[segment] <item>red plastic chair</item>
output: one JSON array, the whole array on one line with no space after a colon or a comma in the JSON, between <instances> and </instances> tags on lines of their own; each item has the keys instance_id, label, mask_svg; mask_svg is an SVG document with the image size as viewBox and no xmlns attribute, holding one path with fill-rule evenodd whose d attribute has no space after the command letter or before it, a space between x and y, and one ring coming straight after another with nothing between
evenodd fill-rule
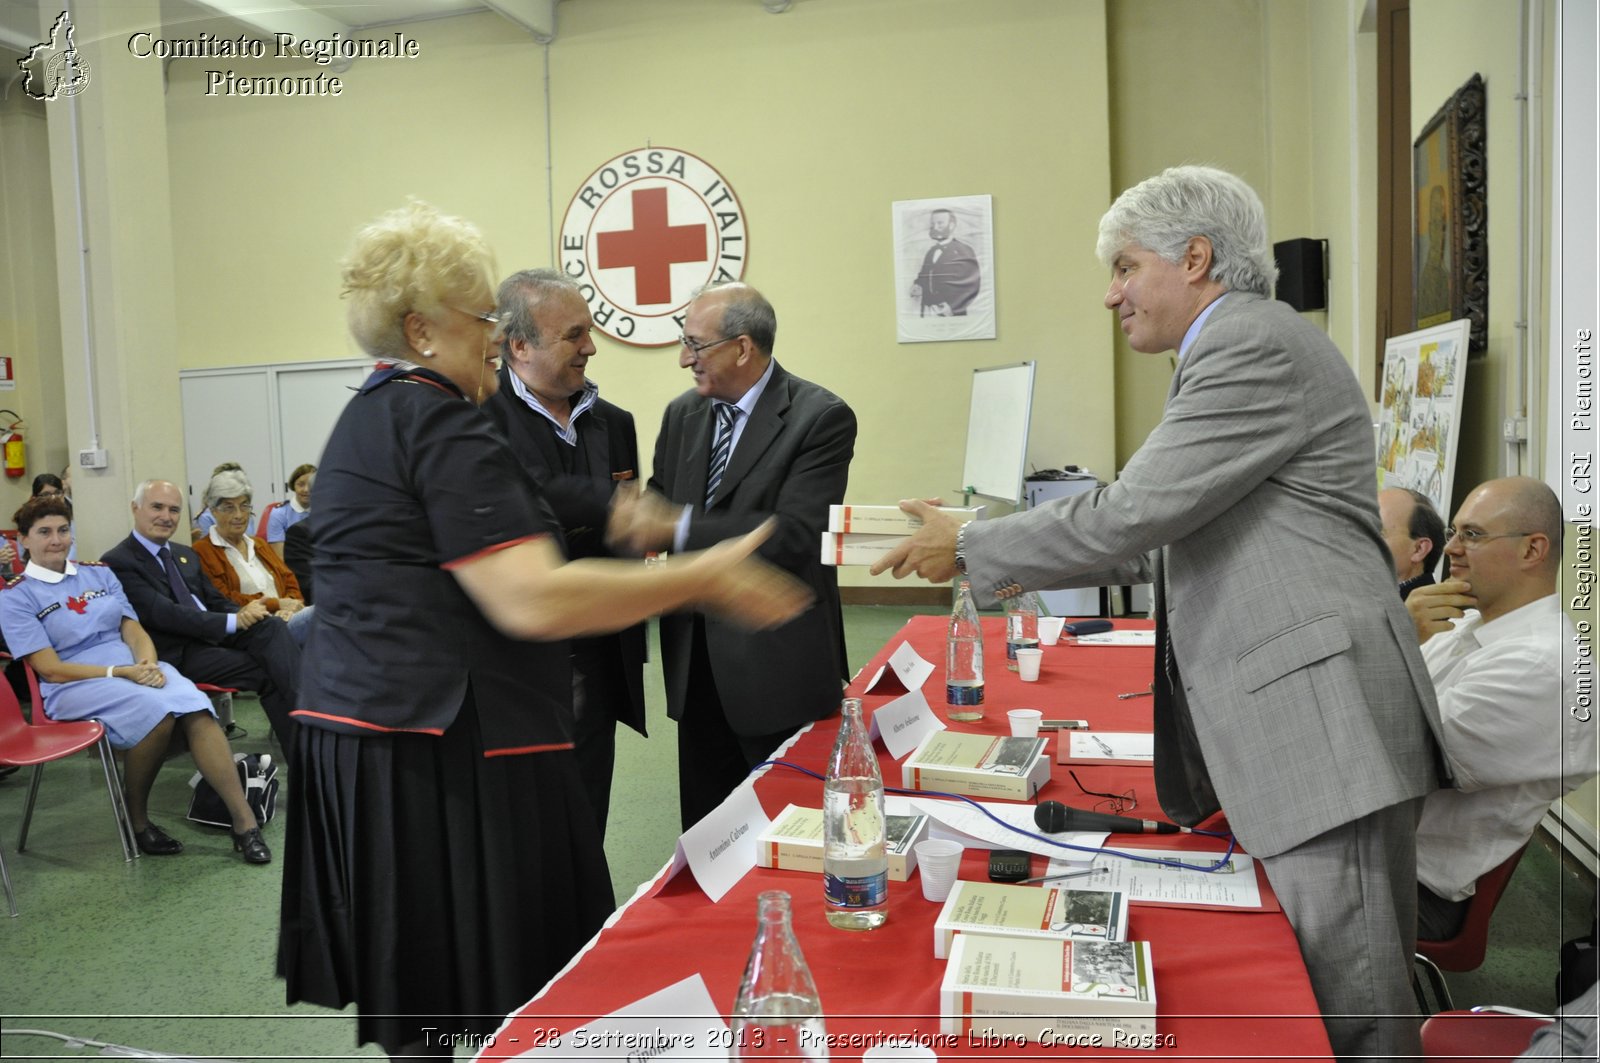
<instances>
[{"instance_id":1,"label":"red plastic chair","mask_svg":"<svg viewBox=\"0 0 1600 1063\"><path fill-rule=\"evenodd\" d=\"M1494 1063L1499 1060L1511 1061L1528 1049L1530 1040L1539 1028L1553 1021L1550 1017L1486 1009L1469 1011L1445 1011L1431 1017L1422 1026L1421 1034L1424 1056L1427 1063Z\"/></svg>"},{"instance_id":2,"label":"red plastic chair","mask_svg":"<svg viewBox=\"0 0 1600 1063\"><path fill-rule=\"evenodd\" d=\"M31 725L24 719L19 702L9 684L0 681L0 765L34 768L25 804L17 851L25 851L31 818L40 786L44 765L93 747L98 750L126 862L138 856L108 736L100 721L49 721L40 707L41 701L34 702L37 721ZM0 866L10 913L14 918L18 913L9 877ZM29 668L30 688L37 692L37 682Z\"/></svg>"},{"instance_id":3,"label":"red plastic chair","mask_svg":"<svg viewBox=\"0 0 1600 1063\"><path fill-rule=\"evenodd\" d=\"M273 511L286 504L282 501L276 501L267 505L262 511L255 534L256 538L267 539L269 519Z\"/></svg>"},{"instance_id":4,"label":"red plastic chair","mask_svg":"<svg viewBox=\"0 0 1600 1063\"><path fill-rule=\"evenodd\" d=\"M211 700L221 727L230 738L234 738L235 721L233 707L233 696L239 692L239 688L230 688L207 683L195 683L196 688Z\"/></svg>"},{"instance_id":5,"label":"red plastic chair","mask_svg":"<svg viewBox=\"0 0 1600 1063\"><path fill-rule=\"evenodd\" d=\"M1442 971L1461 972L1475 970L1483 963L1486 953L1489 920L1527 847L1526 843L1501 864L1479 877L1462 926L1454 937L1441 941L1417 940L1416 964L1426 975L1443 1012L1454 1008ZM1417 994L1421 1002L1420 984Z\"/></svg>"}]
</instances>

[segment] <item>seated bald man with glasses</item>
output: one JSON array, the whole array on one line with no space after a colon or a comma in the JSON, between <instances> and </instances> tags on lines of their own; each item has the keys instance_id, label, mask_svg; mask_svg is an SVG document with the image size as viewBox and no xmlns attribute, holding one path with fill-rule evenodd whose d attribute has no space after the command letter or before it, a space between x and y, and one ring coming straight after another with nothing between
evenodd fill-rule
<instances>
[{"instance_id":1,"label":"seated bald man with glasses","mask_svg":"<svg viewBox=\"0 0 1600 1063\"><path fill-rule=\"evenodd\" d=\"M1539 479L1515 477L1489 481L1470 493L1445 532L1448 580L1412 591L1406 600L1436 692L1442 720L1441 741L1457 786L1427 796L1417 831L1419 937L1426 940L1449 939L1459 930L1477 880L1527 842L1550 803L1594 775L1596 744L1593 723L1576 718L1576 677L1563 664L1563 651L1576 634L1556 591L1562 559L1563 513L1554 492Z\"/></svg>"}]
</instances>

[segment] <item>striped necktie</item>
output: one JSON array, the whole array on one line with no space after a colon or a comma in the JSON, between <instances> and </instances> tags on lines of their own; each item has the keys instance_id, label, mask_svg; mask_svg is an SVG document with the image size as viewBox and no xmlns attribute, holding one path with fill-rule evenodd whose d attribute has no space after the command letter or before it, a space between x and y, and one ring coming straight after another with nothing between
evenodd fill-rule
<instances>
[{"instance_id":1,"label":"striped necktie","mask_svg":"<svg viewBox=\"0 0 1600 1063\"><path fill-rule=\"evenodd\" d=\"M711 505L727 467L731 452L736 410L734 405L727 403L716 403L717 428L712 447L708 470L706 497L706 507Z\"/></svg>"}]
</instances>

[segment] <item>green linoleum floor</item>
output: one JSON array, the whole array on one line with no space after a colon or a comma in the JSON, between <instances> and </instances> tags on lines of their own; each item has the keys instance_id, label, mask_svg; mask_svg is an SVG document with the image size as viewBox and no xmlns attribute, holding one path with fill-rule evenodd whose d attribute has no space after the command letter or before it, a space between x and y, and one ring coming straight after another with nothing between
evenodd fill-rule
<instances>
[{"instance_id":1,"label":"green linoleum floor","mask_svg":"<svg viewBox=\"0 0 1600 1063\"><path fill-rule=\"evenodd\" d=\"M353 1017L315 1007L283 1005L283 985L273 977L281 859L263 868L245 866L232 851L226 834L185 822L192 764L183 756L167 763L152 794L152 817L187 844L183 856L122 862L97 759L77 757L47 768L27 854L14 852L28 773L0 780L0 833L22 914L15 920L0 915L0 1059L95 1055L96 1051L18 1032L32 1028L199 1059L322 1059L382 1057L376 1047L356 1048ZM1594 911L1594 879L1545 844L1531 846L1495 915L1489 960L1479 971L1447 976L1458 1005L1492 1002L1541 1011L1552 1009L1557 946L1587 930ZM625 899L670 857L678 834L674 725L665 718L656 666L651 664L650 740L621 730L607 850L618 898ZM897 631L911 609L853 606L845 608L850 665L857 669ZM267 722L252 699L239 699L238 718L252 735L235 748L256 753L266 749ZM281 849L281 819L266 830L268 844Z\"/></svg>"}]
</instances>

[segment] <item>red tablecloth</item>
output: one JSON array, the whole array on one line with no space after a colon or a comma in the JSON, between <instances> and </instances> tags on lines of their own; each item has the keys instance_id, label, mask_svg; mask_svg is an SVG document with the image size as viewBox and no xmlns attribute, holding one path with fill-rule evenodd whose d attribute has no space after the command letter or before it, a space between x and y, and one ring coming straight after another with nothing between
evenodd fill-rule
<instances>
[{"instance_id":1,"label":"red tablecloth","mask_svg":"<svg viewBox=\"0 0 1600 1063\"><path fill-rule=\"evenodd\" d=\"M922 898L919 881L890 882L888 924L871 933L834 930L824 920L820 875L754 868L718 903L712 904L687 871L634 899L573 965L512 1018L483 1059L509 1058L535 1045L542 1029L567 1031L698 972L724 1014L731 1009L756 926L756 896L775 887L792 893L795 933L816 981L830 1034L938 1034L938 987L945 963L932 957L932 928L939 906ZM1156 1053L1173 1058L1318 1060L1331 1054L1292 930L1281 912L1228 912L1135 905L1130 911L1130 937L1152 943L1160 1034L1168 1043ZM1082 718L1097 730L1150 730L1151 698L1117 699L1115 694L1148 689L1153 653L1146 647L1046 646L1040 682L1026 685L1006 669L1001 622L985 618L986 720L952 728L1006 734L1005 709L1039 707L1047 718ZM923 691L943 717L943 617L914 617L856 678L849 691L871 712L893 697L860 694L861 688L904 640L936 666ZM1150 770L1143 767L1087 766L1075 769L1087 788L1108 791L1135 790L1141 818L1160 818ZM774 768L757 782L757 794L769 816L791 802L819 808L821 783L797 772ZM783 759L822 772L837 729L837 716L804 732ZM1061 764L1040 796L1088 809L1095 801L1078 793ZM1129 1059L1129 1049L1043 1048L1029 1044L1027 1055ZM942 1058L1019 1055L1020 1049L992 1050L966 1044L938 1051ZM968 849L961 877L986 879L986 851ZM1168 847L1223 848L1209 838L1160 836ZM879 745L880 765L890 786L899 780L899 769ZM842 1050L833 1059L859 1059L860 1051ZM1118 627L1149 627L1148 622L1129 621Z\"/></svg>"}]
</instances>

